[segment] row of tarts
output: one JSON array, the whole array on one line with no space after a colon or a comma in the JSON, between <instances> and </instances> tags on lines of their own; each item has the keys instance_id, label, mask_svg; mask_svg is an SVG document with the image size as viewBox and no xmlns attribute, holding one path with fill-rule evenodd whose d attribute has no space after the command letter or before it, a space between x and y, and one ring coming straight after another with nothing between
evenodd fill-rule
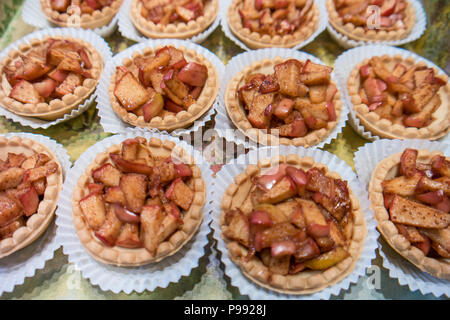
<instances>
[{"instance_id":1,"label":"row of tarts","mask_svg":"<svg viewBox=\"0 0 450 320\"><path fill-rule=\"evenodd\" d=\"M332 170L308 157L292 155L251 164L237 176L221 198L220 228L232 259L249 279L272 290L293 294L305 294L319 291L340 281L352 272L359 258L367 231L359 201L345 179ZM86 169L70 194L75 227L80 240L88 252L102 263L126 266L135 266L163 260L179 251L197 231L202 221L207 191L206 173L188 159L181 163L170 156L175 144L163 138L132 137L100 152ZM251 139L298 146L312 146L325 139L337 124L342 108L342 99L329 67L311 60L276 58L253 62L236 74L226 87L224 98L227 113L233 123ZM369 190L380 231L392 246L420 268L435 276L448 279L449 224L448 161L444 154L408 148L394 159L380 161L381 180L370 184ZM120 61L108 84L107 95L113 110L122 120L136 126L170 131L190 124L211 108L219 89L219 77L214 64L194 51L171 45L143 50ZM374 55L354 68L346 84L358 118L365 129L380 137L436 139L448 133L448 80L438 69L400 55ZM75 108L92 93L102 72L104 63L93 47L77 38L58 36L40 38L9 53L2 70L3 105L20 116L33 116L50 120ZM3 216L1 249L4 256L26 246L44 231L56 206L56 201L44 201L47 195L57 196L62 183L61 169L51 151L39 148L37 143L12 138L13 143L3 142L8 151L2 152L1 187Z\"/></svg>"},{"instance_id":2,"label":"row of tarts","mask_svg":"<svg viewBox=\"0 0 450 320\"><path fill-rule=\"evenodd\" d=\"M445 155L450 147L443 143L423 143L412 140L382 140L366 146L354 157L359 181L350 167L337 158L323 151L298 148L265 148L254 150L230 163L214 174L207 162L185 143L167 135L137 131L122 135L115 135L100 142L86 151L69 171L62 147L44 137L28 134L10 134L0 137L0 258L6 263L2 270L2 276L17 276L14 263L33 269L40 268L32 255L41 255L44 238L53 238L46 230L51 226L56 209L57 225L54 250L62 244L71 261L76 263L93 283L115 292L139 290L145 281L160 283L154 277L163 277L167 283L189 273L204 253L203 249L207 242L208 225L210 221L227 269L238 270L241 274L227 273L237 287L249 280L256 292L242 292L251 296L260 290L274 299L272 291L288 295L307 295L329 290L346 289L350 281L356 281L370 265L376 246L375 226L388 244L404 258L393 257L409 268L418 268L410 272L417 281L430 281L444 292L449 278L450 201L449 197L450 158ZM117 283L117 278L129 284Z\"/></svg>"}]
</instances>

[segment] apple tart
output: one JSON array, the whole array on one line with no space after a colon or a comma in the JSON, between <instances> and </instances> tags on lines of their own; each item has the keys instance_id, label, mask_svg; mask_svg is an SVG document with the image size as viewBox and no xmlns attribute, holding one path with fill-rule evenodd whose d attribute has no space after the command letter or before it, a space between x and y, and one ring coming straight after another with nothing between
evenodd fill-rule
<instances>
[{"instance_id":1,"label":"apple tart","mask_svg":"<svg viewBox=\"0 0 450 320\"><path fill-rule=\"evenodd\" d=\"M121 119L134 126L171 131L178 128L184 128L189 126L207 112L212 106L218 93L219 87L218 73L212 63L203 56L194 51L181 47L166 46L155 48L145 48L142 53L135 53L132 59L125 58L122 65L117 67L115 72L112 76L108 89L112 108Z\"/></svg>"},{"instance_id":2,"label":"apple tart","mask_svg":"<svg viewBox=\"0 0 450 320\"><path fill-rule=\"evenodd\" d=\"M76 185L72 198L73 219L77 234L83 245L94 258L104 263L122 266L138 266L159 261L178 252L194 235L202 222L206 193L206 187L199 168L194 163L193 158L181 149L175 148L175 143L168 140L164 141L154 138L147 140L141 137L125 140L119 145L113 145L104 152L97 155L94 162L88 166Z\"/></svg>"},{"instance_id":3,"label":"apple tart","mask_svg":"<svg viewBox=\"0 0 450 320\"><path fill-rule=\"evenodd\" d=\"M410 33L415 23L415 13L411 3L407 0L326 0L326 6L331 26L340 33L351 39L359 41L387 41L400 40L406 38ZM374 6L378 7L379 16L379 25L372 27L370 23L376 23L374 16L376 11L370 8Z\"/></svg>"},{"instance_id":4,"label":"apple tart","mask_svg":"<svg viewBox=\"0 0 450 320\"><path fill-rule=\"evenodd\" d=\"M27 246L37 239L47 228L52 221L63 179L62 170L57 158L48 147L30 139L17 137L8 138L0 136L0 258L5 257Z\"/></svg>"},{"instance_id":5,"label":"apple tart","mask_svg":"<svg viewBox=\"0 0 450 320\"><path fill-rule=\"evenodd\" d=\"M103 62L100 53L89 43L80 39L65 37L55 36L32 40L29 44L22 44L18 50L12 50L0 63L2 78L0 84L0 102L2 106L12 112L21 116L33 117L48 120L54 120L61 117L80 105L90 96L95 89L103 69Z\"/></svg>"},{"instance_id":6,"label":"apple tart","mask_svg":"<svg viewBox=\"0 0 450 320\"><path fill-rule=\"evenodd\" d=\"M369 187L371 206L375 213L375 217L378 222L377 228L392 248L420 269L436 277L450 279L450 159L439 152L433 152L408 148L401 153L394 154L381 161L376 167L370 180Z\"/></svg>"},{"instance_id":7,"label":"apple tart","mask_svg":"<svg viewBox=\"0 0 450 320\"><path fill-rule=\"evenodd\" d=\"M40 0L43 13L50 22L60 27L77 27L87 29L91 29L100 28L109 24L120 8L122 4L122 0Z\"/></svg>"},{"instance_id":8,"label":"apple tart","mask_svg":"<svg viewBox=\"0 0 450 320\"><path fill-rule=\"evenodd\" d=\"M259 161L257 165L250 164L244 172L236 176L233 183L227 189L222 199L220 220L221 236L225 241L231 260L239 266L246 277L258 284L272 290L288 294L310 294L321 290L338 282L351 273L361 253L367 231L363 214L358 200L346 182L336 173L331 171L323 164L314 162L311 157L302 157L293 154Z\"/></svg>"},{"instance_id":9,"label":"apple tart","mask_svg":"<svg viewBox=\"0 0 450 320\"><path fill-rule=\"evenodd\" d=\"M227 20L231 31L235 35L251 49L274 47L292 48L304 41L312 35L318 27L319 15L319 9L313 0L233 0L228 9Z\"/></svg>"},{"instance_id":10,"label":"apple tart","mask_svg":"<svg viewBox=\"0 0 450 320\"><path fill-rule=\"evenodd\" d=\"M396 139L413 138L435 140L447 134L450 126L450 112L449 108L450 88L447 76L439 74L435 68L428 67L424 62L416 62L411 58L404 58L399 55L383 55L366 59L352 70L347 82L348 90L355 113L361 124L372 133L383 138Z\"/></svg>"},{"instance_id":11,"label":"apple tart","mask_svg":"<svg viewBox=\"0 0 450 320\"><path fill-rule=\"evenodd\" d=\"M186 39L191 38L205 31L215 20L219 11L219 0L171 0L167 1L157 0L132 0L130 12L131 19L135 27L144 35L149 38L169 38Z\"/></svg>"},{"instance_id":12,"label":"apple tart","mask_svg":"<svg viewBox=\"0 0 450 320\"><path fill-rule=\"evenodd\" d=\"M267 59L255 62L234 76L228 85L225 94L225 104L228 115L236 127L252 140L265 145L282 144L308 147L318 144L326 138L336 126L342 109L342 104L339 93L334 82L331 78L332 68L325 65L317 64L309 60L303 61L295 59L283 59L277 56L274 60Z\"/></svg>"}]
</instances>

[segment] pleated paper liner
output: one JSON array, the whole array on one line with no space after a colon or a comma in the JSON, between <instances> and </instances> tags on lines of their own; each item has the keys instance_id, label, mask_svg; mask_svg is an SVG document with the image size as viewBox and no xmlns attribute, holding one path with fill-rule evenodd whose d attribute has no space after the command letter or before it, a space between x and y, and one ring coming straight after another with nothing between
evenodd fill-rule
<instances>
[{"instance_id":1,"label":"pleated paper liner","mask_svg":"<svg viewBox=\"0 0 450 320\"><path fill-rule=\"evenodd\" d=\"M111 291L115 293L124 292L128 294L134 291L140 293L146 290L152 291L158 287L165 288L172 282L176 282L183 276L188 276L193 268L197 268L199 260L205 253L205 247L208 242L207 235L210 231L208 225L210 221L211 202L213 181L209 165L198 152L194 150L184 142L167 135L135 129L129 129L127 133L106 138L86 150L79 158L69 172L61 193L56 214L57 218L56 222L58 226L57 235L58 240L63 247L63 252L68 255L69 262L74 264L81 272L82 276L90 281L94 285L98 285L102 291ZM200 168L207 187L205 205L203 209L203 221L196 234L176 253L156 263L144 265L139 267L120 267L99 262L91 256L81 243L76 233L72 215L72 193L76 185L81 172L85 171L86 167L93 162L97 154L105 151L109 146L122 143L125 139L133 138L139 136L143 137L148 140L153 137L163 140L171 140L193 155L196 161L196 165Z\"/></svg>"},{"instance_id":2,"label":"pleated paper liner","mask_svg":"<svg viewBox=\"0 0 450 320\"><path fill-rule=\"evenodd\" d=\"M37 270L43 269L47 261L53 258L55 249L56 250L61 246L56 237L56 232L57 226L53 221L44 233L36 240L24 248L4 258L0 259L0 295L5 292L12 292L17 285L23 284L26 278L34 276ZM71 166L69 157L62 145L51 139L42 135L23 133L10 133L2 135L9 139L13 137L18 137L31 139L48 147L57 157L65 175Z\"/></svg>"},{"instance_id":3,"label":"pleated paper liner","mask_svg":"<svg viewBox=\"0 0 450 320\"><path fill-rule=\"evenodd\" d=\"M444 295L450 298L450 281L434 277L422 271L400 255L385 241L378 242L380 256L383 258L383 266L389 270L389 276L394 279L397 279L400 285L407 285L411 291L419 290L424 295L430 293L437 297ZM412 140L392 140L382 139L374 142L366 144L355 153L354 161L359 180L362 187L367 191L371 176L373 171L380 161L394 154L401 152L406 148L422 149L432 151L439 150L449 157L450 153L450 145L440 142L434 142L416 139ZM369 209L370 215L373 215L373 211Z\"/></svg>"},{"instance_id":4,"label":"pleated paper liner","mask_svg":"<svg viewBox=\"0 0 450 320\"><path fill-rule=\"evenodd\" d=\"M214 231L214 237L217 241L217 248L221 253L221 259L225 266L225 273L231 280L231 284L239 289L241 294L247 295L252 299L281 299L285 300L306 299L328 299L333 295L339 295L342 290L348 290L351 284L357 283L360 278L366 276L366 268L371 266L371 260L375 257L376 241L378 234L375 229L376 223L370 213L367 192L361 188L356 176L350 167L346 163L330 153L320 150L289 146L281 146L280 148L270 147L265 147L250 151L247 155L242 155L222 168L217 174L214 189L212 219L211 227ZM219 218L221 214L221 204L223 195L230 184L234 183L234 177L244 171L248 164L256 164L259 159L272 158L279 150L280 155L296 154L300 157L312 157L314 161L325 164L329 170L338 173L343 180L347 181L349 186L358 199L365 218L367 233L362 251L352 272L347 276L335 284L313 294L300 295L280 293L263 287L251 281L245 276L237 265L233 263L229 256L225 242L221 236L221 229L219 223Z\"/></svg>"}]
</instances>

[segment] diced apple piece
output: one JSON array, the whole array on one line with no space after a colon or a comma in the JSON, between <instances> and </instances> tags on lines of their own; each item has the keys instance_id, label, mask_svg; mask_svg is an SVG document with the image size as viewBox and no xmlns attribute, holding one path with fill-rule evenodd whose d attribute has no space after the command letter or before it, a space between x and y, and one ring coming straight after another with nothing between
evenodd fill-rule
<instances>
[{"instance_id":1,"label":"diced apple piece","mask_svg":"<svg viewBox=\"0 0 450 320\"><path fill-rule=\"evenodd\" d=\"M291 112L295 103L293 100L285 98L286 99L281 100L276 106L273 113L277 118L281 119L285 119Z\"/></svg>"},{"instance_id":2,"label":"diced apple piece","mask_svg":"<svg viewBox=\"0 0 450 320\"><path fill-rule=\"evenodd\" d=\"M388 193L397 194L405 197L414 195L415 193L416 186L422 176L419 172L413 176L409 178L402 176L398 177L388 180L382 181L383 192Z\"/></svg>"},{"instance_id":3,"label":"diced apple piece","mask_svg":"<svg viewBox=\"0 0 450 320\"><path fill-rule=\"evenodd\" d=\"M442 191L448 196L450 196L450 183L448 178L444 177L445 178L434 179L434 180L429 178L423 175L417 184L416 188L416 192L418 193L422 193L426 191Z\"/></svg>"},{"instance_id":4,"label":"diced apple piece","mask_svg":"<svg viewBox=\"0 0 450 320\"><path fill-rule=\"evenodd\" d=\"M93 171L92 174L94 181L103 183L105 185L111 187L118 186L120 181L121 173L118 169L115 168L112 164L108 163L103 165L99 168Z\"/></svg>"},{"instance_id":5,"label":"diced apple piece","mask_svg":"<svg viewBox=\"0 0 450 320\"><path fill-rule=\"evenodd\" d=\"M278 241L288 239L294 236L300 232L301 233L302 231L294 227L290 222L286 222L276 224L269 228L265 229L262 231L257 232L255 236L254 241L255 250L258 252L265 248L271 247L273 243Z\"/></svg>"},{"instance_id":6,"label":"diced apple piece","mask_svg":"<svg viewBox=\"0 0 450 320\"><path fill-rule=\"evenodd\" d=\"M294 59L290 59L274 67L276 79L280 87L280 93L293 97L301 97L306 95L308 89L305 85L301 83L300 77L300 73L302 66L300 62Z\"/></svg>"},{"instance_id":7,"label":"diced apple piece","mask_svg":"<svg viewBox=\"0 0 450 320\"><path fill-rule=\"evenodd\" d=\"M129 248L139 248L143 246L139 237L139 228L138 224L131 223L127 223L122 226L122 227L121 231L115 243L115 245L122 247Z\"/></svg>"},{"instance_id":8,"label":"diced apple piece","mask_svg":"<svg viewBox=\"0 0 450 320\"><path fill-rule=\"evenodd\" d=\"M47 183L45 178L43 178L33 182L32 185L36 191L39 196L43 195L44 194L46 189Z\"/></svg>"},{"instance_id":9,"label":"diced apple piece","mask_svg":"<svg viewBox=\"0 0 450 320\"><path fill-rule=\"evenodd\" d=\"M150 122L152 118L158 115L163 110L164 106L164 100L162 95L158 93L155 93L151 99L146 103L142 106L144 121L149 122Z\"/></svg>"},{"instance_id":10,"label":"diced apple piece","mask_svg":"<svg viewBox=\"0 0 450 320\"><path fill-rule=\"evenodd\" d=\"M317 86L313 86L309 87L309 97L312 103L317 104L315 103L320 103L325 101L327 97L327 95L326 97L328 85L319 85Z\"/></svg>"},{"instance_id":11,"label":"diced apple piece","mask_svg":"<svg viewBox=\"0 0 450 320\"><path fill-rule=\"evenodd\" d=\"M37 104L38 103L43 102L43 98L39 95L39 93L34 87L31 83L25 80L21 80L15 84L11 91L9 95L9 97L23 103Z\"/></svg>"},{"instance_id":12,"label":"diced apple piece","mask_svg":"<svg viewBox=\"0 0 450 320\"><path fill-rule=\"evenodd\" d=\"M23 178L23 182L33 182L39 180L48 176L56 172L58 168L58 164L52 161L53 162L47 162L45 165L38 167L26 170L24 175Z\"/></svg>"},{"instance_id":13,"label":"diced apple piece","mask_svg":"<svg viewBox=\"0 0 450 320\"><path fill-rule=\"evenodd\" d=\"M305 266L313 270L323 270L327 269L343 260L349 256L349 253L342 247L337 247L337 248L322 254L316 258L314 258L305 262Z\"/></svg>"},{"instance_id":14,"label":"diced apple piece","mask_svg":"<svg viewBox=\"0 0 450 320\"><path fill-rule=\"evenodd\" d=\"M202 64L194 62L190 62L180 70L177 76L179 80L189 85L202 87L205 83L208 75L208 71L206 67Z\"/></svg>"},{"instance_id":15,"label":"diced apple piece","mask_svg":"<svg viewBox=\"0 0 450 320\"><path fill-rule=\"evenodd\" d=\"M18 198L22 205L24 212L27 217L37 212L39 204L39 197L34 187L30 187L23 192L22 191L18 197Z\"/></svg>"},{"instance_id":16,"label":"diced apple piece","mask_svg":"<svg viewBox=\"0 0 450 320\"><path fill-rule=\"evenodd\" d=\"M394 223L398 223L423 228L446 228L450 222L450 215L443 212L410 200L395 195L393 199L389 210L391 219Z\"/></svg>"},{"instance_id":17,"label":"diced apple piece","mask_svg":"<svg viewBox=\"0 0 450 320\"><path fill-rule=\"evenodd\" d=\"M283 241L277 241L272 243L271 248L271 253L272 257L276 257L278 258L280 257L293 255L296 251L296 246L293 240L285 240Z\"/></svg>"},{"instance_id":18,"label":"diced apple piece","mask_svg":"<svg viewBox=\"0 0 450 320\"><path fill-rule=\"evenodd\" d=\"M145 202L148 181L146 176L141 174L131 173L123 174L120 180L120 188L125 196L125 207L129 210L135 213L140 213Z\"/></svg>"},{"instance_id":19,"label":"diced apple piece","mask_svg":"<svg viewBox=\"0 0 450 320\"><path fill-rule=\"evenodd\" d=\"M258 210L253 210L250 215L250 223L254 225L261 226L271 227L273 224L273 222L269 215L266 211Z\"/></svg>"},{"instance_id":20,"label":"diced apple piece","mask_svg":"<svg viewBox=\"0 0 450 320\"><path fill-rule=\"evenodd\" d=\"M50 78L45 78L44 80L37 82L33 84L34 87L41 97L46 98L48 98L54 91L58 85L58 83L52 79Z\"/></svg>"},{"instance_id":21,"label":"diced apple piece","mask_svg":"<svg viewBox=\"0 0 450 320\"><path fill-rule=\"evenodd\" d=\"M288 221L288 219L286 215L282 212L278 206L276 206L269 204L258 204L258 205L254 207L254 212L259 211L267 213L273 223L280 223Z\"/></svg>"},{"instance_id":22,"label":"diced apple piece","mask_svg":"<svg viewBox=\"0 0 450 320\"><path fill-rule=\"evenodd\" d=\"M445 196L443 190L439 190L437 191L433 191L417 195L416 198L422 202L427 203L425 204L435 205L443 201Z\"/></svg>"},{"instance_id":23,"label":"diced apple piece","mask_svg":"<svg viewBox=\"0 0 450 320\"><path fill-rule=\"evenodd\" d=\"M179 105L169 99L165 99L165 101L164 105L166 110L171 112L176 113L183 111L184 109Z\"/></svg>"},{"instance_id":24,"label":"diced apple piece","mask_svg":"<svg viewBox=\"0 0 450 320\"><path fill-rule=\"evenodd\" d=\"M102 196L102 195L96 193L88 195L79 201L79 205L83 213L83 215L90 228L96 231L101 227L104 222L106 218L106 211Z\"/></svg>"},{"instance_id":25,"label":"diced apple piece","mask_svg":"<svg viewBox=\"0 0 450 320\"><path fill-rule=\"evenodd\" d=\"M173 188L171 193L169 194L165 193L167 198L172 200L179 206L184 210L188 210L190 207L193 200L194 195L194 191L193 191L183 182L181 178L178 178L173 182L171 187Z\"/></svg>"},{"instance_id":26,"label":"diced apple piece","mask_svg":"<svg viewBox=\"0 0 450 320\"><path fill-rule=\"evenodd\" d=\"M24 169L20 168L12 167L14 168L9 168L1 172L0 173L0 191L16 187L22 182L25 171Z\"/></svg>"},{"instance_id":27,"label":"diced apple piece","mask_svg":"<svg viewBox=\"0 0 450 320\"><path fill-rule=\"evenodd\" d=\"M223 233L227 238L237 241L244 245L248 247L250 242L250 231L249 222L247 218L244 214L239 211L230 211L226 213L227 226L224 228Z\"/></svg>"},{"instance_id":28,"label":"diced apple piece","mask_svg":"<svg viewBox=\"0 0 450 320\"><path fill-rule=\"evenodd\" d=\"M57 82L63 82L66 78L68 76L69 72L62 70L58 69L54 69L54 70L48 73L48 77L56 81Z\"/></svg>"},{"instance_id":29,"label":"diced apple piece","mask_svg":"<svg viewBox=\"0 0 450 320\"><path fill-rule=\"evenodd\" d=\"M149 100L150 96L149 92L144 88L134 76L131 72L127 72L116 85L114 90L114 94L124 108L129 111L133 110L139 107L145 103Z\"/></svg>"},{"instance_id":30,"label":"diced apple piece","mask_svg":"<svg viewBox=\"0 0 450 320\"><path fill-rule=\"evenodd\" d=\"M304 73L299 76L299 80L304 84L309 85L307 86L321 85L325 85L329 83L330 81L330 74L328 71L324 70L324 71L305 73Z\"/></svg>"},{"instance_id":31,"label":"diced apple piece","mask_svg":"<svg viewBox=\"0 0 450 320\"><path fill-rule=\"evenodd\" d=\"M110 157L113 162L118 169L123 172L128 173L137 173L145 175L150 175L153 171L152 167L142 163L134 162L125 160L120 156L119 155L114 153L110 153Z\"/></svg>"},{"instance_id":32,"label":"diced apple piece","mask_svg":"<svg viewBox=\"0 0 450 320\"><path fill-rule=\"evenodd\" d=\"M316 204L312 201L310 200L300 199L296 199L296 201L300 204L307 228L312 228L314 232L314 225L323 227L329 229L328 223Z\"/></svg>"},{"instance_id":33,"label":"diced apple piece","mask_svg":"<svg viewBox=\"0 0 450 320\"><path fill-rule=\"evenodd\" d=\"M129 211L123 207L123 206L118 203L114 203L110 206L114 211L115 216L116 214L117 219L121 221L123 223L139 223L140 221L140 216L134 213Z\"/></svg>"},{"instance_id":34,"label":"diced apple piece","mask_svg":"<svg viewBox=\"0 0 450 320\"><path fill-rule=\"evenodd\" d=\"M65 13L71 2L69 1L71 0L52 0L50 1L51 7L52 9L61 13Z\"/></svg>"},{"instance_id":35,"label":"diced apple piece","mask_svg":"<svg viewBox=\"0 0 450 320\"><path fill-rule=\"evenodd\" d=\"M67 77L65 79L55 90L56 95L61 98L67 94L70 94L74 92L76 88L82 84L82 76L78 74L74 73L69 73Z\"/></svg>"},{"instance_id":36,"label":"diced apple piece","mask_svg":"<svg viewBox=\"0 0 450 320\"><path fill-rule=\"evenodd\" d=\"M253 126L260 129L265 129L269 127L270 117L266 115L265 111L268 105L272 104L274 97L274 93L269 93L267 94L255 94L252 104L249 106L249 110L248 119Z\"/></svg>"},{"instance_id":37,"label":"diced apple piece","mask_svg":"<svg viewBox=\"0 0 450 320\"><path fill-rule=\"evenodd\" d=\"M294 182L289 177L285 176L268 191L264 193L258 198L259 202L264 203L268 203L272 204L280 202L285 200L297 194L297 190Z\"/></svg>"},{"instance_id":38,"label":"diced apple piece","mask_svg":"<svg viewBox=\"0 0 450 320\"><path fill-rule=\"evenodd\" d=\"M98 193L103 194L103 184L95 183L89 183L87 186L90 194L94 193Z\"/></svg>"},{"instance_id":39,"label":"diced apple piece","mask_svg":"<svg viewBox=\"0 0 450 320\"><path fill-rule=\"evenodd\" d=\"M4 194L5 193L0 193L0 227L2 228L6 226L23 215L23 213L22 209L18 203L12 199L11 199Z\"/></svg>"},{"instance_id":40,"label":"diced apple piece","mask_svg":"<svg viewBox=\"0 0 450 320\"><path fill-rule=\"evenodd\" d=\"M25 223L23 217L19 217L7 225L3 227L0 227L0 239L4 239L12 236L15 231L21 227L25 225Z\"/></svg>"},{"instance_id":41,"label":"diced apple piece","mask_svg":"<svg viewBox=\"0 0 450 320\"><path fill-rule=\"evenodd\" d=\"M106 217L104 222L99 229L95 232L95 236L108 246L114 246L115 242L119 235L121 231L122 223L116 215L115 210L112 205L107 212Z\"/></svg>"},{"instance_id":42,"label":"diced apple piece","mask_svg":"<svg viewBox=\"0 0 450 320\"><path fill-rule=\"evenodd\" d=\"M125 196L120 188L121 187L115 186L117 187L111 187L107 189L105 194L104 196L104 200L109 203L117 203L123 206L125 205ZM120 182L120 177L119 180Z\"/></svg>"},{"instance_id":43,"label":"diced apple piece","mask_svg":"<svg viewBox=\"0 0 450 320\"><path fill-rule=\"evenodd\" d=\"M25 161L26 157L23 153L18 154L14 153L8 152L7 161L9 167L20 167L24 161Z\"/></svg>"}]
</instances>

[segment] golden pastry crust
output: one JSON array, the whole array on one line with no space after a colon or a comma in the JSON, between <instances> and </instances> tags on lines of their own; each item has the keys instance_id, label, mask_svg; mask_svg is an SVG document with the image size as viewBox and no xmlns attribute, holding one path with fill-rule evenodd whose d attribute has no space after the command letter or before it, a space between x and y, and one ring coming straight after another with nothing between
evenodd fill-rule
<instances>
[{"instance_id":1,"label":"golden pastry crust","mask_svg":"<svg viewBox=\"0 0 450 320\"><path fill-rule=\"evenodd\" d=\"M370 59L369 58L356 65L350 74L347 83L349 95L355 114L365 128L372 133L382 138L395 139L421 139L436 140L446 135L450 129L450 110L449 106L450 94L450 84L446 75L439 74L437 69L433 68L436 75L447 83L444 87L443 85L438 92L441 102L440 106L433 112L431 124L422 128L407 127L400 123L393 124L390 120L380 118L377 113L369 111L369 107L361 101L359 94L360 84L360 76L359 71L360 67L368 63ZM382 61L388 65L394 65L401 62L408 68L415 67L426 67L427 65L423 62L416 62L412 57L404 58L397 54L392 56L386 55L381 56Z\"/></svg>"},{"instance_id":2,"label":"golden pastry crust","mask_svg":"<svg viewBox=\"0 0 450 320\"><path fill-rule=\"evenodd\" d=\"M389 214L384 205L383 189L381 184L384 180L389 179L395 176L402 152L392 155L380 161L374 170L369 183L369 197L371 204L371 208L374 212L374 216L378 223L377 228L389 245L403 257L409 261L421 270L439 278L450 279L450 263L448 259L437 259L425 256L421 250L411 244L398 230L394 224L390 219ZM427 150L418 150L418 158L421 162L430 163L432 157L438 154L443 155L440 151L431 152Z\"/></svg>"},{"instance_id":3,"label":"golden pastry crust","mask_svg":"<svg viewBox=\"0 0 450 320\"><path fill-rule=\"evenodd\" d=\"M57 204L59 195L63 182L63 175L61 166L55 154L46 146L33 140L27 138L15 137L8 138L4 137L0 137L0 150L1 158L10 152L17 153L22 153L28 156L39 153L43 153L50 157L51 160L58 164L58 168L56 172L47 177L47 185L43 199L39 204L38 211L27 220L26 225L21 227L15 231L11 237L0 240L0 259L5 257L29 245L43 234L53 220L54 214Z\"/></svg>"},{"instance_id":4,"label":"golden pastry crust","mask_svg":"<svg viewBox=\"0 0 450 320\"><path fill-rule=\"evenodd\" d=\"M109 153L121 151L121 145L112 145L104 152L98 154L93 163L89 165L79 179L72 195L72 208L74 225L78 236L85 249L97 260L106 264L111 264L119 266L139 266L160 261L165 258L173 255L177 252L193 237L200 226L203 219L203 208L206 198L206 185L201 174L200 168L195 165L193 157L183 150L176 147L174 142L167 140L163 141L156 138L152 138L147 141L149 148L154 156L168 157L174 150L184 163L188 164L191 168L193 173L194 198L189 210L183 212L183 225L167 239L159 245L154 255L144 248L133 249L116 246L111 247L106 245L96 237L83 217L83 214L79 206L79 200L89 194L87 185L93 181L92 176L93 171L106 163L110 163Z\"/></svg>"},{"instance_id":5,"label":"golden pastry crust","mask_svg":"<svg viewBox=\"0 0 450 320\"><path fill-rule=\"evenodd\" d=\"M53 99L48 103L44 102L31 104L32 103L23 103L9 97L12 88L3 72L0 84L0 101L1 105L10 111L21 116L34 117L46 120L55 120L70 112L81 104L92 94L96 87L103 70L103 60L101 55L89 42L74 38L65 36L48 36L41 39L37 39L31 40L29 44L24 44L20 45L18 50L11 50L8 55L4 59L0 61L0 70L15 60L21 55L25 55L31 50L41 46L49 39L66 40L80 44L86 49L88 56L92 64L91 72L92 78L88 78L84 79L83 84L77 87L72 94L67 94L61 99Z\"/></svg>"},{"instance_id":6,"label":"golden pastry crust","mask_svg":"<svg viewBox=\"0 0 450 320\"><path fill-rule=\"evenodd\" d=\"M286 60L280 57L257 61L246 67L234 76L228 84L226 90L224 100L227 113L233 123L242 133L253 141L265 145L290 145L308 147L316 145L328 137L337 124L339 120L342 109L342 103L339 91L337 91L333 99L334 106L336 111L336 121L327 122L327 127L317 130L309 131L307 135L303 137L292 138L278 137L266 133L260 129L254 128L248 119L238 97L238 90L245 82L246 77L250 74L257 73L267 74L273 72L273 67L278 64ZM330 83L336 85L332 79Z\"/></svg>"},{"instance_id":7,"label":"golden pastry crust","mask_svg":"<svg viewBox=\"0 0 450 320\"><path fill-rule=\"evenodd\" d=\"M281 36L278 35L271 38L269 35L262 35L256 32L252 32L243 26L241 18L238 11L238 7L242 2L242 0L233 0L227 11L227 21L231 31L251 49L255 49L275 47L287 48L291 48L301 43L310 37L314 33L318 26L320 13L319 8L315 2L307 14L306 19L306 23L302 24L302 26L292 34Z\"/></svg>"},{"instance_id":8,"label":"golden pastry crust","mask_svg":"<svg viewBox=\"0 0 450 320\"><path fill-rule=\"evenodd\" d=\"M213 105L219 90L219 80L217 71L213 64L202 55L193 50L182 46L175 48L183 52L185 59L189 62L196 62L205 65L208 70L208 77L201 93L194 103L188 109L175 114L171 112L166 112L163 117L159 116L153 117L150 122L146 122L143 116L139 116L124 109L114 94L117 78L117 71L111 76L111 80L108 89L111 105L115 113L124 121L134 126L146 128L171 131L180 128L185 128L189 126L207 112ZM141 57L153 55L164 46L158 46L154 48L146 48L141 52L135 52L132 59L126 58L122 61L122 65L130 69L137 76L137 69L132 60Z\"/></svg>"},{"instance_id":9,"label":"golden pastry crust","mask_svg":"<svg viewBox=\"0 0 450 320\"><path fill-rule=\"evenodd\" d=\"M167 38L186 39L191 38L199 34L208 28L213 23L217 16L219 11L219 0L211 0L205 4L204 15L193 21L176 23L171 23L167 25L157 24L144 18L141 14L142 3L141 0L132 0L130 11L130 18L136 28L144 35L149 38Z\"/></svg>"},{"instance_id":10,"label":"golden pastry crust","mask_svg":"<svg viewBox=\"0 0 450 320\"><path fill-rule=\"evenodd\" d=\"M85 29L91 29L100 28L106 25L108 25L119 10L122 4L123 0L113 0L110 6L106 6L100 10L96 10L91 14L82 14L80 18L75 20L70 15L66 13L61 13L57 11L52 9L50 4L50 0L41 0L42 10L47 19L52 23L60 27L79 27ZM79 23L81 25L76 25Z\"/></svg>"},{"instance_id":11,"label":"golden pastry crust","mask_svg":"<svg viewBox=\"0 0 450 320\"><path fill-rule=\"evenodd\" d=\"M408 1L406 1L407 5L406 9L406 17L403 21L406 28L389 31L381 30L370 30L366 31L362 28L354 25L350 23L344 24L335 7L333 0L326 0L326 7L331 25L335 30L351 39L359 41L391 41L404 39L409 35L414 25L416 20L413 5Z\"/></svg>"},{"instance_id":12,"label":"golden pastry crust","mask_svg":"<svg viewBox=\"0 0 450 320\"><path fill-rule=\"evenodd\" d=\"M277 158L260 160L256 165L250 164L245 171L234 178L234 183L228 186L222 198L221 207L222 212L220 217L221 237L225 241L231 260L238 265L245 276L262 287L281 293L303 295L320 291L339 282L352 272L362 251L367 232L365 219L357 198L349 187L349 193L352 209L351 213L353 218L352 237L348 246L349 256L337 264L323 271L314 270L303 271L297 274L284 276L277 274L270 275L268 267L264 265L260 259L254 256L248 262L246 258L248 250L236 241L232 241L224 236L225 218L225 212L240 206L247 196L251 182L251 178L259 174L261 170L274 166L280 163L286 163L292 166L306 170L313 167L326 169L326 176L337 179L341 179L338 173L330 171L323 163L316 163L312 157L301 157L291 154Z\"/></svg>"}]
</instances>

